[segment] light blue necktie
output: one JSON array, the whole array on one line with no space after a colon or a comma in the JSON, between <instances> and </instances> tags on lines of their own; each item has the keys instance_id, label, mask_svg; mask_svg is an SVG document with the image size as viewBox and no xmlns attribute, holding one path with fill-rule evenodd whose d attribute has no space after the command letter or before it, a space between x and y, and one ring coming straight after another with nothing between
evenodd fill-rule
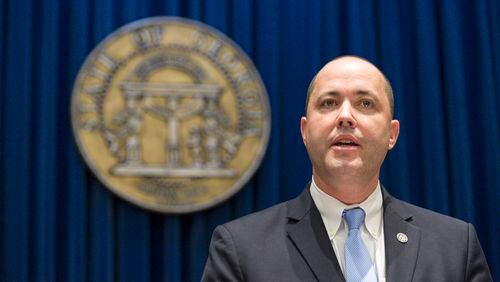
<instances>
[{"instance_id":1,"label":"light blue necktie","mask_svg":"<svg viewBox=\"0 0 500 282\"><path fill-rule=\"evenodd\" d=\"M345 274L347 282L372 281L377 281L374 269L374 265L371 259L367 249L361 238L361 234L360 227L364 221L365 217L365 213L363 209L359 208L354 208L352 209L344 210L343 215L347 223L349 229L347 238L345 242L345 247L344 251L345 257Z\"/></svg>"}]
</instances>

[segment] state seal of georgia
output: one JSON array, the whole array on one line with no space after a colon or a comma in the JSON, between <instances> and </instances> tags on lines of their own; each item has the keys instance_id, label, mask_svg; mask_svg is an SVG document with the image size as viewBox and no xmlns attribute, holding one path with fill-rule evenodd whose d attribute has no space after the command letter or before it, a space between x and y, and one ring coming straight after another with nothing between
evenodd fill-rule
<instances>
[{"instance_id":1,"label":"state seal of georgia","mask_svg":"<svg viewBox=\"0 0 500 282\"><path fill-rule=\"evenodd\" d=\"M73 131L80 151L86 163L101 182L118 196L144 208L165 213L184 213L198 211L215 205L229 198L242 188L255 172L263 158L270 134L270 109L266 91L258 72L252 62L236 44L222 33L202 23L187 19L170 17L158 17L145 19L125 25L105 38L87 57L76 78L71 99L71 116Z\"/></svg>"}]
</instances>

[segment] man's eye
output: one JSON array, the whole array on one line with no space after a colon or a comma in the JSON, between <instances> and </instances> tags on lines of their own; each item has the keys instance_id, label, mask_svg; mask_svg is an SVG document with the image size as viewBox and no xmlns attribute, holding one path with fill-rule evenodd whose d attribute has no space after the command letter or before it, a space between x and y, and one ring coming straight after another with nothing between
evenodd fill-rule
<instances>
[{"instance_id":1,"label":"man's eye","mask_svg":"<svg viewBox=\"0 0 500 282\"><path fill-rule=\"evenodd\" d=\"M335 105L335 101L333 100L324 100L321 104L322 107L331 107Z\"/></svg>"},{"instance_id":2,"label":"man's eye","mask_svg":"<svg viewBox=\"0 0 500 282\"><path fill-rule=\"evenodd\" d=\"M364 108L368 108L372 107L373 103L371 101L367 100L363 100L361 103L361 106Z\"/></svg>"}]
</instances>

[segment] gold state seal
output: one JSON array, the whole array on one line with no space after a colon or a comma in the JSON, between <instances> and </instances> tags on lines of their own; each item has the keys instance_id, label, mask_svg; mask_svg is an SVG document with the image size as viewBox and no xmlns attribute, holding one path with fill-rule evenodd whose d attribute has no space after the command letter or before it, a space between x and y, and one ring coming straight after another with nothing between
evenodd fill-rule
<instances>
[{"instance_id":1,"label":"gold state seal","mask_svg":"<svg viewBox=\"0 0 500 282\"><path fill-rule=\"evenodd\" d=\"M268 142L270 127L270 112L267 94L256 68L240 48L223 34L204 24L182 18L161 17L141 20L124 26L107 37L88 56L77 77L72 94L71 113L74 135L85 161L98 178L111 190L121 197L140 206L157 211L173 213L191 212L210 207L227 199L238 191L251 177L261 162Z\"/></svg>"}]
</instances>

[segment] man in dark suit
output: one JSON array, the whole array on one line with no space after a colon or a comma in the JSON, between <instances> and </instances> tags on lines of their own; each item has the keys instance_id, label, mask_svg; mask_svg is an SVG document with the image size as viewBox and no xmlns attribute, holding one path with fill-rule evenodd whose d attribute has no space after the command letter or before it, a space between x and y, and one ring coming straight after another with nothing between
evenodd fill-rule
<instances>
[{"instance_id":1,"label":"man in dark suit","mask_svg":"<svg viewBox=\"0 0 500 282\"><path fill-rule=\"evenodd\" d=\"M379 182L380 167L388 151L395 146L399 132L399 122L393 118L393 94L388 80L374 65L363 59L351 56L344 56L331 61L321 69L310 84L306 102L306 116L301 118L301 134L313 166L313 178L301 195L292 200L217 227L214 232L202 281L442 281L493 281L473 226L465 222L405 203L389 195Z\"/></svg>"}]
</instances>

